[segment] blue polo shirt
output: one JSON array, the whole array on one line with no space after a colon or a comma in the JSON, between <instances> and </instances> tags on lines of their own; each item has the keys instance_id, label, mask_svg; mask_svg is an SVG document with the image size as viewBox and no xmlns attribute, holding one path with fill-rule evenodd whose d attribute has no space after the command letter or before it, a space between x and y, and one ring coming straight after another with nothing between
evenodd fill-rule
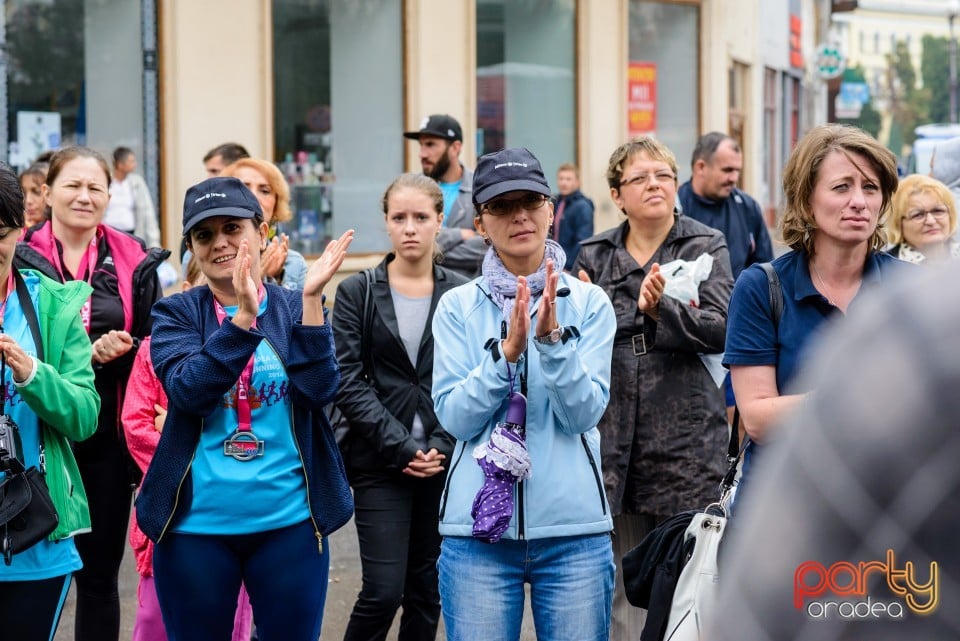
<instances>
[{"instance_id":1,"label":"blue polo shirt","mask_svg":"<svg viewBox=\"0 0 960 641\"><path fill-rule=\"evenodd\" d=\"M822 331L828 326L827 320L843 315L814 286L808 266L808 255L802 251L792 251L771 262L779 277L783 294L783 309L777 331L773 326L767 277L760 265L748 266L736 281L729 303L725 349L723 364L728 367L735 365L756 366L775 365L778 390L784 395L810 391L798 375ZM871 252L867 257L861 287L851 303L851 309L858 304L863 295L898 273L912 268L908 264L885 253ZM758 448L752 443L745 454L744 473L754 463Z\"/></svg>"}]
</instances>

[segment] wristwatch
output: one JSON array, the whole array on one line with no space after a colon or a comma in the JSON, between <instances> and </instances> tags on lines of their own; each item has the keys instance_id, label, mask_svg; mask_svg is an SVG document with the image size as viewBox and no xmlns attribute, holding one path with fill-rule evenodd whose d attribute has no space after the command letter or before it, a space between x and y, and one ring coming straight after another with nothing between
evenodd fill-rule
<instances>
[{"instance_id":1,"label":"wristwatch","mask_svg":"<svg viewBox=\"0 0 960 641\"><path fill-rule=\"evenodd\" d=\"M555 344L561 340L563 333L563 327L557 327L550 332L543 336L534 336L534 341L541 344L550 345Z\"/></svg>"}]
</instances>

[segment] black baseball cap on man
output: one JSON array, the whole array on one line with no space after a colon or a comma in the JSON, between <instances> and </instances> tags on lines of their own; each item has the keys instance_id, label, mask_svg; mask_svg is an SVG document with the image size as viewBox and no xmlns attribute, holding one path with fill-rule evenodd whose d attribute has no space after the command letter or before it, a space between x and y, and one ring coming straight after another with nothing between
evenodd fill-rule
<instances>
[{"instance_id":1,"label":"black baseball cap on man","mask_svg":"<svg viewBox=\"0 0 960 641\"><path fill-rule=\"evenodd\" d=\"M183 212L183 235L187 236L192 228L201 221L217 216L228 216L237 218L252 219L256 216L263 216L261 207L255 196L238 178L216 176L207 179L189 188L186 193Z\"/></svg>"},{"instance_id":2,"label":"black baseball cap on man","mask_svg":"<svg viewBox=\"0 0 960 641\"><path fill-rule=\"evenodd\" d=\"M552 195L550 188L538 159L527 148L509 148L483 155L478 161L474 175L472 198L474 205L483 204L502 194L514 191L528 191L538 193L548 197Z\"/></svg>"},{"instance_id":3,"label":"black baseball cap on man","mask_svg":"<svg viewBox=\"0 0 960 641\"><path fill-rule=\"evenodd\" d=\"M404 137L410 139L419 140L421 135L429 135L436 136L451 141L462 141L463 139L461 126L458 121L451 116L444 114L433 114L423 119L420 124L418 131L412 131L404 132Z\"/></svg>"}]
</instances>

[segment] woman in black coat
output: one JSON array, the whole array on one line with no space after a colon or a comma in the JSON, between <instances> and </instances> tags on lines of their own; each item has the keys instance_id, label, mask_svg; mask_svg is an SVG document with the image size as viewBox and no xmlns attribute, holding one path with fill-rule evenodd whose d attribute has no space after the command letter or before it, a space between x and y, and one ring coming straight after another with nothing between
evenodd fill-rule
<instances>
[{"instance_id":1,"label":"woman in black coat","mask_svg":"<svg viewBox=\"0 0 960 641\"><path fill-rule=\"evenodd\" d=\"M440 611L436 564L439 555L438 508L445 477L445 459L453 451L454 439L438 424L431 397L433 357L432 317L442 293L467 281L462 276L435 265L436 239L443 221L443 196L436 182L421 174L402 174L388 187L381 201L393 250L373 271L372 277L360 272L339 285L333 315L333 328L342 377L336 403L350 425L344 448L347 468L355 499L355 520L361 554L363 583L345 634L344 640L384 640L399 606L403 606L399 638L406 641L435 639Z\"/></svg>"}]
</instances>

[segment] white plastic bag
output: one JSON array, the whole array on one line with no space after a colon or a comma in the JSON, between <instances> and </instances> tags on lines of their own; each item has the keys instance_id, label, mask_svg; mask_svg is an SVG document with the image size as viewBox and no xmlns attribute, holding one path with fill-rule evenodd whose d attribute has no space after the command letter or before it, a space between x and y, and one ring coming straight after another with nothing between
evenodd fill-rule
<instances>
[{"instance_id":1,"label":"white plastic bag","mask_svg":"<svg viewBox=\"0 0 960 641\"><path fill-rule=\"evenodd\" d=\"M678 259L661 265L660 270L666 281L665 285L664 294L694 307L699 307L699 284L708 278L711 273L714 259L711 255L703 253L694 262Z\"/></svg>"},{"instance_id":2,"label":"white plastic bag","mask_svg":"<svg viewBox=\"0 0 960 641\"><path fill-rule=\"evenodd\" d=\"M694 262L678 259L661 265L660 270L665 279L664 295L668 296L694 307L699 307L699 284L708 278L712 270L714 260L712 255L703 253ZM726 375L726 370L722 364L723 353L719 354L700 354L701 360L717 386L721 386Z\"/></svg>"}]
</instances>

